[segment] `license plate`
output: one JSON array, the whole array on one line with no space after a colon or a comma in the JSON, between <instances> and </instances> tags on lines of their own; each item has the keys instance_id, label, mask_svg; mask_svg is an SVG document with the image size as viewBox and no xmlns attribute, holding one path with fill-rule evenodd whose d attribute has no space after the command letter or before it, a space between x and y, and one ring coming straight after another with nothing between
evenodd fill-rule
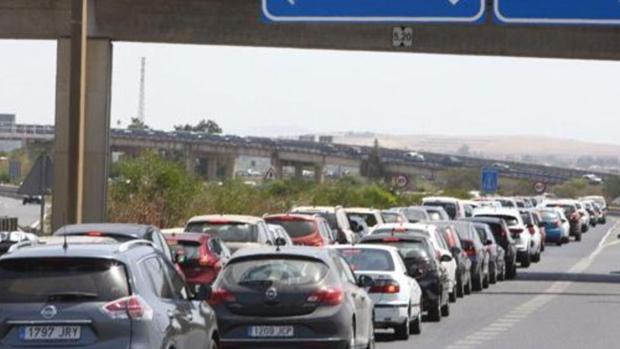
<instances>
[{"instance_id":1,"label":"license plate","mask_svg":"<svg viewBox=\"0 0 620 349\"><path fill-rule=\"evenodd\" d=\"M81 326L26 326L20 328L20 339L24 341L41 341L54 340L58 341L71 340L79 340L81 337Z\"/></svg>"},{"instance_id":2,"label":"license plate","mask_svg":"<svg viewBox=\"0 0 620 349\"><path fill-rule=\"evenodd\" d=\"M294 337L294 326L253 326L249 328L248 333L250 337L261 338L277 338Z\"/></svg>"}]
</instances>

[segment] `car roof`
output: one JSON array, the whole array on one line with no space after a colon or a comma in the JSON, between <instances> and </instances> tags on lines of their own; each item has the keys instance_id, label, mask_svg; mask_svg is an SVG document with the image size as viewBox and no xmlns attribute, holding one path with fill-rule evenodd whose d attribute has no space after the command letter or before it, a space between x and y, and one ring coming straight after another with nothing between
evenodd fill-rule
<instances>
[{"instance_id":1,"label":"car roof","mask_svg":"<svg viewBox=\"0 0 620 349\"><path fill-rule=\"evenodd\" d=\"M398 253L398 249L392 246L386 245L362 245L359 244L355 245L336 245L328 246L328 248L337 250L340 249L367 249L382 250L388 252Z\"/></svg>"},{"instance_id":2,"label":"car roof","mask_svg":"<svg viewBox=\"0 0 620 349\"><path fill-rule=\"evenodd\" d=\"M501 224L503 220L501 217L468 217L470 218L461 219L464 220L474 222L479 222L495 224Z\"/></svg>"},{"instance_id":3,"label":"car roof","mask_svg":"<svg viewBox=\"0 0 620 349\"><path fill-rule=\"evenodd\" d=\"M154 228L153 226L136 224L114 223L93 223L89 224L85 224L65 225L52 234L56 236L93 232L102 232L117 235L130 236L136 238L142 238L146 233Z\"/></svg>"},{"instance_id":4,"label":"car roof","mask_svg":"<svg viewBox=\"0 0 620 349\"><path fill-rule=\"evenodd\" d=\"M275 257L279 256L308 258L321 260L327 262L332 256L332 255L329 249L319 248L304 246L282 246L278 247L270 246L257 246L257 247L238 250L233 256L229 262L233 262L242 259L250 259L253 257Z\"/></svg>"},{"instance_id":5,"label":"car roof","mask_svg":"<svg viewBox=\"0 0 620 349\"><path fill-rule=\"evenodd\" d=\"M461 201L460 199L453 197L449 197L435 196L433 197L426 197L422 199L423 202L432 201L455 202L457 202Z\"/></svg>"},{"instance_id":6,"label":"car roof","mask_svg":"<svg viewBox=\"0 0 620 349\"><path fill-rule=\"evenodd\" d=\"M428 230L430 224L418 223L383 223L385 224L380 224L376 226L375 225L374 231L380 230L383 229L404 229L402 228L409 230Z\"/></svg>"},{"instance_id":7,"label":"car roof","mask_svg":"<svg viewBox=\"0 0 620 349\"><path fill-rule=\"evenodd\" d=\"M299 220L302 220L313 221L321 217L317 217L313 215L302 214L288 213L281 213L277 214L273 214L267 215L263 217L264 220L275 219L281 218L288 217Z\"/></svg>"},{"instance_id":8,"label":"car roof","mask_svg":"<svg viewBox=\"0 0 620 349\"><path fill-rule=\"evenodd\" d=\"M430 244L430 236L423 235L418 233L400 233L396 234L386 233L380 233L378 234L373 234L365 236L361 238L360 243L367 241L371 241L382 240L388 238L398 238L402 240L410 240L421 241L425 240Z\"/></svg>"},{"instance_id":9,"label":"car roof","mask_svg":"<svg viewBox=\"0 0 620 349\"><path fill-rule=\"evenodd\" d=\"M51 237L41 243L22 247L3 255L0 260L25 258L105 258L116 259L119 255L119 247L123 245L110 238L91 238L71 237L67 238L67 248L64 248L64 238Z\"/></svg>"},{"instance_id":10,"label":"car roof","mask_svg":"<svg viewBox=\"0 0 620 349\"><path fill-rule=\"evenodd\" d=\"M297 206L299 207L295 207L290 211L293 212L299 211L312 212L322 212L331 213L335 212L336 209L341 208L338 206Z\"/></svg>"},{"instance_id":11,"label":"car roof","mask_svg":"<svg viewBox=\"0 0 620 349\"><path fill-rule=\"evenodd\" d=\"M495 215L512 216L516 216L514 217L520 216L520 214L519 209L515 208L500 208L486 207L482 207L474 210L474 216L479 215Z\"/></svg>"},{"instance_id":12,"label":"car roof","mask_svg":"<svg viewBox=\"0 0 620 349\"><path fill-rule=\"evenodd\" d=\"M344 212L349 213L357 213L372 214L379 213L379 210L373 208L359 207L348 207L343 209L346 211Z\"/></svg>"},{"instance_id":13,"label":"car roof","mask_svg":"<svg viewBox=\"0 0 620 349\"><path fill-rule=\"evenodd\" d=\"M246 215L204 215L202 216L196 216L191 218L187 223L210 222L225 222L236 223L257 224L263 221L263 219L259 217L252 216Z\"/></svg>"}]
</instances>

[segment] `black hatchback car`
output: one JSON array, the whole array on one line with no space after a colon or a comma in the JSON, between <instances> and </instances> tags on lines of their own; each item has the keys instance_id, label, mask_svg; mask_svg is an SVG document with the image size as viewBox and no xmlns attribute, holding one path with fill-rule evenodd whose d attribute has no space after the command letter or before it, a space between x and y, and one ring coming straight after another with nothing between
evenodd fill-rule
<instances>
[{"instance_id":1,"label":"black hatchback car","mask_svg":"<svg viewBox=\"0 0 620 349\"><path fill-rule=\"evenodd\" d=\"M373 303L363 287L372 287L373 280L366 275L356 279L348 263L333 250L308 247L260 247L238 251L222 271L214 283L209 302L216 312L221 335L221 348L374 348Z\"/></svg>"},{"instance_id":2,"label":"black hatchback car","mask_svg":"<svg viewBox=\"0 0 620 349\"><path fill-rule=\"evenodd\" d=\"M200 300L191 294L182 278L166 257L147 240L133 240L121 244L109 238L74 238L57 239L57 244L43 244L21 243L13 246L9 252L0 258L0 348L71 348L106 349L134 348L189 349L198 348L217 349L217 328L214 312L204 300L208 294L204 292Z\"/></svg>"},{"instance_id":3,"label":"black hatchback car","mask_svg":"<svg viewBox=\"0 0 620 349\"><path fill-rule=\"evenodd\" d=\"M405 263L409 276L414 278L418 283L422 291L423 297L423 310L427 315L427 319L431 321L440 321L441 317L449 315L449 305L450 283L448 273L446 269L437 258L433 248L429 239L419 234L400 234L394 235L386 233L368 235L359 242L362 244L379 244L392 246L397 248Z\"/></svg>"},{"instance_id":4,"label":"black hatchback car","mask_svg":"<svg viewBox=\"0 0 620 349\"><path fill-rule=\"evenodd\" d=\"M517 273L517 249L515 240L512 237L510 233L509 228L505 220L501 218L487 217L474 217L466 219L467 220L473 222L485 223L490 227L497 244L503 248L505 253L506 271L506 278L511 279L515 278Z\"/></svg>"}]
</instances>

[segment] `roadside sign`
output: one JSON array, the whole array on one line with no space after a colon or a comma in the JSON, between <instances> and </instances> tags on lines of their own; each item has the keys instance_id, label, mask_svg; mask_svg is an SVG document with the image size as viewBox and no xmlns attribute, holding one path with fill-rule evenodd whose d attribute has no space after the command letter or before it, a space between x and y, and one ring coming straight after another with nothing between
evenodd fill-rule
<instances>
[{"instance_id":1,"label":"roadside sign","mask_svg":"<svg viewBox=\"0 0 620 349\"><path fill-rule=\"evenodd\" d=\"M26 178L18 190L18 194L23 195L35 196L40 195L42 196L50 194L52 186L52 180L53 166L50 157L44 154L44 155L39 156Z\"/></svg>"},{"instance_id":2,"label":"roadside sign","mask_svg":"<svg viewBox=\"0 0 620 349\"><path fill-rule=\"evenodd\" d=\"M485 0L391 0L378 3L377 0L262 0L262 14L267 21L276 22L402 22L410 23L419 22L451 23L480 23L484 20L485 8Z\"/></svg>"},{"instance_id":3,"label":"roadside sign","mask_svg":"<svg viewBox=\"0 0 620 349\"><path fill-rule=\"evenodd\" d=\"M548 24L581 25L620 25L620 2L616 0L502 0L494 0L494 14L497 21L508 24Z\"/></svg>"},{"instance_id":4,"label":"roadside sign","mask_svg":"<svg viewBox=\"0 0 620 349\"><path fill-rule=\"evenodd\" d=\"M534 189L537 194L542 194L546 192L547 187L546 183L542 182L538 182L534 184Z\"/></svg>"},{"instance_id":5,"label":"roadside sign","mask_svg":"<svg viewBox=\"0 0 620 349\"><path fill-rule=\"evenodd\" d=\"M413 47L413 27L395 27L393 30L393 47Z\"/></svg>"},{"instance_id":6,"label":"roadside sign","mask_svg":"<svg viewBox=\"0 0 620 349\"><path fill-rule=\"evenodd\" d=\"M487 193L492 193L497 192L499 184L499 173L497 169L493 168L483 168L481 175L481 186L482 192Z\"/></svg>"},{"instance_id":7,"label":"roadside sign","mask_svg":"<svg viewBox=\"0 0 620 349\"><path fill-rule=\"evenodd\" d=\"M266 171L266 172L263 178L266 181L270 181L276 179L275 170L274 172L273 166Z\"/></svg>"},{"instance_id":8,"label":"roadside sign","mask_svg":"<svg viewBox=\"0 0 620 349\"><path fill-rule=\"evenodd\" d=\"M402 188L406 188L409 184L409 178L405 175L399 175L395 177L394 178L394 182L397 187Z\"/></svg>"}]
</instances>

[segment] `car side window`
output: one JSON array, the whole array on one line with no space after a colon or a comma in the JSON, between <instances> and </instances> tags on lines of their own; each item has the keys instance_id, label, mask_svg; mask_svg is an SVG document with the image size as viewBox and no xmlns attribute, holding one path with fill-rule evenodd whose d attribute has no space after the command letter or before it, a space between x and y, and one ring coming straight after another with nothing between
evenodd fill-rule
<instances>
[{"instance_id":1,"label":"car side window","mask_svg":"<svg viewBox=\"0 0 620 349\"><path fill-rule=\"evenodd\" d=\"M170 281L172 289L173 295L176 299L187 300L189 297L186 286L185 282L174 267L173 267L171 263L161 260L159 261L164 265L164 269Z\"/></svg>"},{"instance_id":2,"label":"car side window","mask_svg":"<svg viewBox=\"0 0 620 349\"><path fill-rule=\"evenodd\" d=\"M209 250L213 253L219 256L222 252L222 249L220 245L218 240L214 238L213 238L209 240Z\"/></svg>"},{"instance_id":3,"label":"car side window","mask_svg":"<svg viewBox=\"0 0 620 349\"><path fill-rule=\"evenodd\" d=\"M356 279L354 275L348 262L341 257L339 256L338 255L337 260L342 268L340 268L342 277L343 280L353 284L357 284Z\"/></svg>"},{"instance_id":4,"label":"car side window","mask_svg":"<svg viewBox=\"0 0 620 349\"><path fill-rule=\"evenodd\" d=\"M167 279L165 270L160 260L156 257L152 257L147 259L140 263L142 271L145 273L150 281L156 296L163 299L170 299L174 298L174 293L170 284Z\"/></svg>"},{"instance_id":5,"label":"car side window","mask_svg":"<svg viewBox=\"0 0 620 349\"><path fill-rule=\"evenodd\" d=\"M152 233L152 238L153 242L164 255L170 260L172 260L172 253L171 253L169 248L161 232L155 229Z\"/></svg>"}]
</instances>

